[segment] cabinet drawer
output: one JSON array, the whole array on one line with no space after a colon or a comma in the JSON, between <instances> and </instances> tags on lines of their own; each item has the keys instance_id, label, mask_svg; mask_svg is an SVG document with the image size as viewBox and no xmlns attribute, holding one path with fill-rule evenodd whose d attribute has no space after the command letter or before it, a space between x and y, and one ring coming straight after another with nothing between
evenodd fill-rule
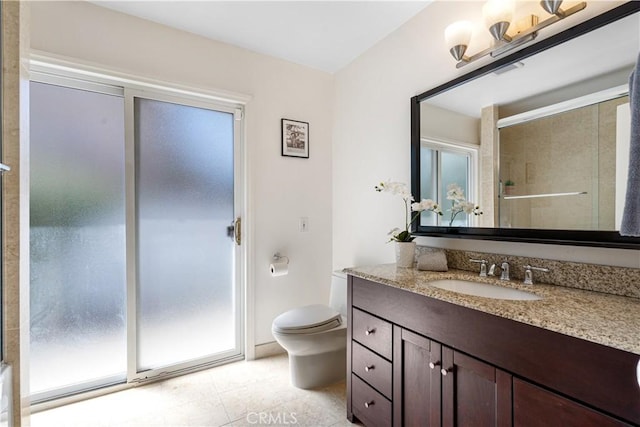
<instances>
[{"instance_id":1,"label":"cabinet drawer","mask_svg":"<svg viewBox=\"0 0 640 427\"><path fill-rule=\"evenodd\" d=\"M352 334L352 338L372 350L389 360L392 360L392 324L369 314L353 308Z\"/></svg>"},{"instance_id":2,"label":"cabinet drawer","mask_svg":"<svg viewBox=\"0 0 640 427\"><path fill-rule=\"evenodd\" d=\"M391 399L392 395L392 364L388 361L364 347L356 342L352 342L352 372L356 374L366 382L388 398Z\"/></svg>"},{"instance_id":3,"label":"cabinet drawer","mask_svg":"<svg viewBox=\"0 0 640 427\"><path fill-rule=\"evenodd\" d=\"M359 378L354 374L352 374L352 408L354 415L358 418L367 426L391 426L391 421L392 407L391 402Z\"/></svg>"}]
</instances>

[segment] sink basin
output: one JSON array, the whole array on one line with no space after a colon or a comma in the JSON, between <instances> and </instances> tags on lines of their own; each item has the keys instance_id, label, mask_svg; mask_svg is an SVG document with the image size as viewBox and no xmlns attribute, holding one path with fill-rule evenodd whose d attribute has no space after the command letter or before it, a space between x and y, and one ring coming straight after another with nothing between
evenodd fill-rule
<instances>
[{"instance_id":1,"label":"sink basin","mask_svg":"<svg viewBox=\"0 0 640 427\"><path fill-rule=\"evenodd\" d=\"M543 298L532 293L516 289L499 286L485 283L451 279L446 279L442 280L436 280L428 284L437 288L464 294L468 295L507 300L539 300Z\"/></svg>"}]
</instances>

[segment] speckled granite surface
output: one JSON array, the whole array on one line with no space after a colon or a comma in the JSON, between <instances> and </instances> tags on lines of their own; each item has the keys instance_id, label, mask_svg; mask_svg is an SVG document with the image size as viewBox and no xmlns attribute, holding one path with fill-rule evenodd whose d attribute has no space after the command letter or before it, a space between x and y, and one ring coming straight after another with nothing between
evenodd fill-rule
<instances>
[{"instance_id":1,"label":"speckled granite surface","mask_svg":"<svg viewBox=\"0 0 640 427\"><path fill-rule=\"evenodd\" d=\"M457 250L444 250L450 268L474 272L480 269L480 265L472 263L469 259L483 259L487 261L489 266L493 264L499 265L506 260L510 265L510 276L513 281L522 281L524 276L524 266L528 265L550 269L548 272L533 271L534 284L543 283L632 297L640 299L640 253L638 257L638 268L630 268L571 262L545 259ZM444 251L426 246L417 246L415 255L419 256L423 253L433 251Z\"/></svg>"},{"instance_id":2,"label":"speckled granite surface","mask_svg":"<svg viewBox=\"0 0 640 427\"><path fill-rule=\"evenodd\" d=\"M640 355L640 299L545 284L524 285L518 281L503 282L496 278L482 278L468 271L451 269L447 272L437 272L419 271L414 268L396 268L395 264L378 265L348 268L344 272L352 275L480 311L616 348ZM439 289L429 285L430 281L440 279L459 279L484 282L524 290L541 296L542 300L528 301L513 301L471 296Z\"/></svg>"}]
</instances>

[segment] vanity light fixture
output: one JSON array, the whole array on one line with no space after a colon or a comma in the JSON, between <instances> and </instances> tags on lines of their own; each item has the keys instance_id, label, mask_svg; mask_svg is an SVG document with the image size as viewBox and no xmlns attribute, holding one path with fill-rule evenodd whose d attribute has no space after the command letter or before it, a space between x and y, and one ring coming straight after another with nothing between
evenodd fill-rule
<instances>
[{"instance_id":1,"label":"vanity light fixture","mask_svg":"<svg viewBox=\"0 0 640 427\"><path fill-rule=\"evenodd\" d=\"M516 47L533 40L537 37L538 31L573 14L582 10L587 6L587 2L581 2L566 10L561 9L562 0L542 0L539 5L552 16L541 22L535 14L527 18L526 27L521 29L514 35L510 36L506 33L513 24L515 12L515 0L487 0L482 10L484 23L495 40L491 46L471 56L465 55L471 39L473 24L468 21L458 21L451 24L445 29L445 41L448 49L457 62L456 68L460 68L487 55L496 57Z\"/></svg>"}]
</instances>

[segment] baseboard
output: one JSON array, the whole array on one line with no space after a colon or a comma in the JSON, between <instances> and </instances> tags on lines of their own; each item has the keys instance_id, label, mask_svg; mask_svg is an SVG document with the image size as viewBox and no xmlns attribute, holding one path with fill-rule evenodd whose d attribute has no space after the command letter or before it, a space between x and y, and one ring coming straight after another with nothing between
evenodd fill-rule
<instances>
[{"instance_id":1,"label":"baseboard","mask_svg":"<svg viewBox=\"0 0 640 427\"><path fill-rule=\"evenodd\" d=\"M255 359L258 359L272 356L284 353L286 352L277 342L273 341L268 343L257 345L255 347Z\"/></svg>"}]
</instances>

